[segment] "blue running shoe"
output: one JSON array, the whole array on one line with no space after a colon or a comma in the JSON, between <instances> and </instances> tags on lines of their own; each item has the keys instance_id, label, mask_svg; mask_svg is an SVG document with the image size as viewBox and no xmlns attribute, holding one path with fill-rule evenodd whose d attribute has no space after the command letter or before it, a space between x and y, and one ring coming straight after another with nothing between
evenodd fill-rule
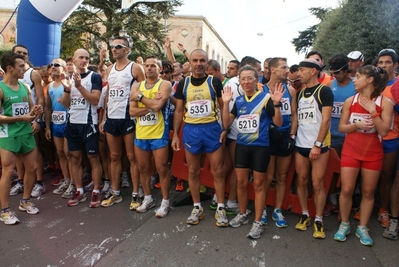
<instances>
[{"instance_id":1,"label":"blue running shoe","mask_svg":"<svg viewBox=\"0 0 399 267\"><path fill-rule=\"evenodd\" d=\"M368 228L365 226L358 226L356 232L356 236L360 239L360 243L366 246L373 246L373 241L370 237L368 233Z\"/></svg>"},{"instance_id":2,"label":"blue running shoe","mask_svg":"<svg viewBox=\"0 0 399 267\"><path fill-rule=\"evenodd\" d=\"M349 235L350 231L350 225L349 223L341 222L341 223L338 230L334 235L334 240L342 242L346 241L346 236Z\"/></svg>"},{"instance_id":3,"label":"blue running shoe","mask_svg":"<svg viewBox=\"0 0 399 267\"><path fill-rule=\"evenodd\" d=\"M272 214L272 218L275 222L275 225L280 228L285 228L287 227L287 223L284 216L282 214L282 210L280 209L276 209Z\"/></svg>"},{"instance_id":4,"label":"blue running shoe","mask_svg":"<svg viewBox=\"0 0 399 267\"><path fill-rule=\"evenodd\" d=\"M265 205L263 212L262 211L261 224L263 225L267 225L267 208Z\"/></svg>"}]
</instances>

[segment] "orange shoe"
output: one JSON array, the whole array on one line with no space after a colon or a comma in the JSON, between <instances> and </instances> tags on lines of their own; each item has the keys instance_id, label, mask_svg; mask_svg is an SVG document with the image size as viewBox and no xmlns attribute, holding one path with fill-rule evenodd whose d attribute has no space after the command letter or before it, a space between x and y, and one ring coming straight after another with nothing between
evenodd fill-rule
<instances>
[{"instance_id":1,"label":"orange shoe","mask_svg":"<svg viewBox=\"0 0 399 267\"><path fill-rule=\"evenodd\" d=\"M360 208L356 208L354 211L355 213L353 219L359 221L360 221Z\"/></svg>"},{"instance_id":2,"label":"orange shoe","mask_svg":"<svg viewBox=\"0 0 399 267\"><path fill-rule=\"evenodd\" d=\"M380 221L382 227L386 228L387 226L388 228L389 222L389 215L388 210L384 209L381 209L380 207L378 214L378 221Z\"/></svg>"},{"instance_id":3,"label":"orange shoe","mask_svg":"<svg viewBox=\"0 0 399 267\"><path fill-rule=\"evenodd\" d=\"M154 188L159 189L161 188L161 184L159 182L155 184L154 187Z\"/></svg>"},{"instance_id":4,"label":"orange shoe","mask_svg":"<svg viewBox=\"0 0 399 267\"><path fill-rule=\"evenodd\" d=\"M184 181L180 179L178 179L176 183L175 190L175 191L182 192L184 189Z\"/></svg>"}]
</instances>

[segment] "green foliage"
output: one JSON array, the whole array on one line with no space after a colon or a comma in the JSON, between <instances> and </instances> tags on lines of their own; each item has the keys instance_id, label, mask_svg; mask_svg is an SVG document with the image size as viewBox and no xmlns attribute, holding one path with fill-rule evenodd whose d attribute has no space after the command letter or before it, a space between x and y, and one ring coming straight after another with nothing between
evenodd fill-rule
<instances>
[{"instance_id":1,"label":"green foliage","mask_svg":"<svg viewBox=\"0 0 399 267\"><path fill-rule=\"evenodd\" d=\"M348 53L354 50L362 51L366 59L366 63L371 63L377 56L380 50L386 48L392 48L399 52L399 35L397 34L399 27L398 4L398 0L383 0L379 1L371 0L348 0L339 7L326 15L326 19L320 23L316 38L314 43L313 48L322 52L327 59L334 54L339 52Z\"/></svg>"},{"instance_id":2,"label":"green foliage","mask_svg":"<svg viewBox=\"0 0 399 267\"><path fill-rule=\"evenodd\" d=\"M182 4L182 0L172 0L161 2L136 3L127 9L121 9L121 0L85 0L79 7L64 23L62 29L62 57L71 56L77 48L85 48L93 55L98 54L98 47L94 44L99 41L108 43L112 36L118 36L120 30L124 29L127 35L131 37L133 42L133 47L129 58L134 59L138 56L146 57L150 55L163 55L163 50L162 46L165 36L164 27L162 23L164 15L170 16L174 14L174 8Z\"/></svg>"},{"instance_id":3,"label":"green foliage","mask_svg":"<svg viewBox=\"0 0 399 267\"><path fill-rule=\"evenodd\" d=\"M0 58L1 58L3 54L7 52L11 52L11 47L5 46L0 46Z\"/></svg>"}]
</instances>

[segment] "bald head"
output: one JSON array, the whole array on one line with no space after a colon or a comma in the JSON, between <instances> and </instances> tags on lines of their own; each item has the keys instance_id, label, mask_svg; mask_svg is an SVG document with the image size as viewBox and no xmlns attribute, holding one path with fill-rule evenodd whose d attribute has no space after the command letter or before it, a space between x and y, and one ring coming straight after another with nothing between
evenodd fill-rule
<instances>
[{"instance_id":1,"label":"bald head","mask_svg":"<svg viewBox=\"0 0 399 267\"><path fill-rule=\"evenodd\" d=\"M89 53L84 49L77 49L74 54L73 59L74 64L76 67L79 73L83 73L87 72L87 68L89 64Z\"/></svg>"},{"instance_id":2,"label":"bald head","mask_svg":"<svg viewBox=\"0 0 399 267\"><path fill-rule=\"evenodd\" d=\"M190 64L192 72L193 77L197 78L201 78L205 76L206 76L205 69L206 71L208 60L208 56L206 52L204 50L200 49L196 49L191 53L190 58Z\"/></svg>"}]
</instances>

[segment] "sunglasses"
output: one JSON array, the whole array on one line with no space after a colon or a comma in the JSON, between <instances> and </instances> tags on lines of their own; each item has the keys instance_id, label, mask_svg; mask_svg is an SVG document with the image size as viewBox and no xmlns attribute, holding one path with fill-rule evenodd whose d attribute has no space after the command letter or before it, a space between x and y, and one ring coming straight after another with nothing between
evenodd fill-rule
<instances>
[{"instance_id":1,"label":"sunglasses","mask_svg":"<svg viewBox=\"0 0 399 267\"><path fill-rule=\"evenodd\" d=\"M120 44L116 44L118 45L110 45L111 49L113 49L114 48L118 50L122 48L127 48L127 46Z\"/></svg>"},{"instance_id":2,"label":"sunglasses","mask_svg":"<svg viewBox=\"0 0 399 267\"><path fill-rule=\"evenodd\" d=\"M57 63L51 63L47 66L52 67L66 67L62 65Z\"/></svg>"},{"instance_id":3,"label":"sunglasses","mask_svg":"<svg viewBox=\"0 0 399 267\"><path fill-rule=\"evenodd\" d=\"M161 75L166 74L172 73L170 72L172 71L164 70L166 71L161 71L160 73Z\"/></svg>"},{"instance_id":4,"label":"sunglasses","mask_svg":"<svg viewBox=\"0 0 399 267\"><path fill-rule=\"evenodd\" d=\"M289 82L294 83L300 81L300 78L292 79L287 78L287 79Z\"/></svg>"}]
</instances>

